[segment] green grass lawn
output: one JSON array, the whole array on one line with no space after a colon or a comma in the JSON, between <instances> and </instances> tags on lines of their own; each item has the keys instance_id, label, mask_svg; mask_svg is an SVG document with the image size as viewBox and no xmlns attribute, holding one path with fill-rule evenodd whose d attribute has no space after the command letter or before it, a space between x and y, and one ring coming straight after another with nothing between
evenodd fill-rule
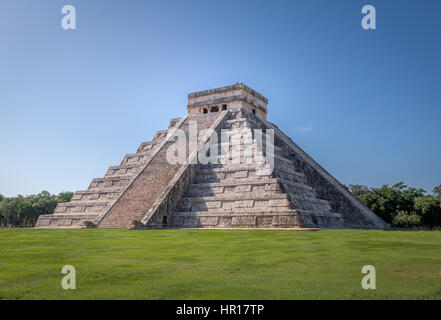
<instances>
[{"instance_id":1,"label":"green grass lawn","mask_svg":"<svg viewBox=\"0 0 441 320\"><path fill-rule=\"evenodd\" d=\"M0 234L0 299L7 299L441 299L441 232L415 231L342 230L300 231L273 231L251 230L233 231L211 230L106 230L99 229L65 230L1 229ZM61 270L64 265L74 265L77 275L77 290L63 290L61 286L62 277ZM377 275L376 290L365 290L361 289L362 269L364 265L375 265Z\"/></svg>"}]
</instances>

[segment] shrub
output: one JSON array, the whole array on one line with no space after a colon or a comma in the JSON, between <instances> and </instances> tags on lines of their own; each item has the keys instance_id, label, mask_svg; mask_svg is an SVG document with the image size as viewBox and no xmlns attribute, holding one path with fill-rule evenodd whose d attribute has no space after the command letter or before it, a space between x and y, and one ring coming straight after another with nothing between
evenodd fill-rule
<instances>
[{"instance_id":1,"label":"shrub","mask_svg":"<svg viewBox=\"0 0 441 320\"><path fill-rule=\"evenodd\" d=\"M414 212L409 213L405 211L398 211L394 218L392 223L394 227L405 228L410 228L418 226L421 224L421 217L419 216Z\"/></svg>"}]
</instances>

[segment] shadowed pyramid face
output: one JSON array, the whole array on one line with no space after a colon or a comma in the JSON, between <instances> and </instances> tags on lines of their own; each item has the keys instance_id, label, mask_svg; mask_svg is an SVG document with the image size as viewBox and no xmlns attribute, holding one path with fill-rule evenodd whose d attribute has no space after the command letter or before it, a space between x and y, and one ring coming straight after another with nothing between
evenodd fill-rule
<instances>
[{"instance_id":1,"label":"shadowed pyramid face","mask_svg":"<svg viewBox=\"0 0 441 320\"><path fill-rule=\"evenodd\" d=\"M78 191L69 203L59 204L54 214L40 216L36 227L82 227L86 224L106 228L125 228L133 226L140 228L188 227L197 228L278 228L367 227L380 228L388 226L360 202L276 127L266 120L267 99L242 84L189 94L189 115L185 118L171 120L168 130L159 131L151 142L143 142L136 153L126 155L119 166L110 167L105 177L94 179L86 191Z\"/></svg>"}]
</instances>

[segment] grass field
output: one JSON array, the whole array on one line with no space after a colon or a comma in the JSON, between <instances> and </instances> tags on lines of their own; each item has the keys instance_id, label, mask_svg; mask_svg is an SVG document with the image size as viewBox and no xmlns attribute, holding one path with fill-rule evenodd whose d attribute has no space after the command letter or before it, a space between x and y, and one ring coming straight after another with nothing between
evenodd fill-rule
<instances>
[{"instance_id":1,"label":"grass field","mask_svg":"<svg viewBox=\"0 0 441 320\"><path fill-rule=\"evenodd\" d=\"M88 229L71 230L1 229L0 234L0 298L5 299L407 299L441 299L441 232L415 231L340 230L302 231L270 231L254 230L232 231L210 230L153 230L149 231ZM77 271L77 290L62 290L61 285L61 270L64 265L73 265ZM361 285L361 270L364 265L375 265L377 275L376 290L362 290Z\"/></svg>"}]
</instances>

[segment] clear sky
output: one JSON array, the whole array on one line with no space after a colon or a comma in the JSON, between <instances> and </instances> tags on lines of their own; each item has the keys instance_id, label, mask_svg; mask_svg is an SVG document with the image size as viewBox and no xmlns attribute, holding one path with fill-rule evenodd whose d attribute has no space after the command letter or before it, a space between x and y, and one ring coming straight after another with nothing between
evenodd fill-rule
<instances>
[{"instance_id":1,"label":"clear sky","mask_svg":"<svg viewBox=\"0 0 441 320\"><path fill-rule=\"evenodd\" d=\"M1 0L0 8L0 193L8 196L36 193L45 190L54 193L87 189L92 178L103 176L109 166L119 164L125 154L135 152L141 142L151 140L157 130L167 128L170 118L186 116L187 93L242 82L269 98L269 118L327 170L343 183L376 186L403 181L409 185L430 190L441 182L441 1L306 0L274 1L239 0L203 1L44 0ZM76 6L77 30L61 29L61 8L68 4ZM376 30L363 31L361 9L364 4L375 5L377 13Z\"/></svg>"}]
</instances>

